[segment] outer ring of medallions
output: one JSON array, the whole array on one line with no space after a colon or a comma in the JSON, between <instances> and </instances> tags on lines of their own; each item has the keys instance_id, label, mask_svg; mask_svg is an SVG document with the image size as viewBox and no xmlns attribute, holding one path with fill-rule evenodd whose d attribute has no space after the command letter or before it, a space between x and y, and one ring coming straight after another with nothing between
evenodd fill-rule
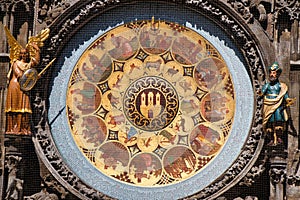
<instances>
[{"instance_id":1,"label":"outer ring of medallions","mask_svg":"<svg viewBox=\"0 0 300 200\"><path fill-rule=\"evenodd\" d=\"M100 147L96 149L95 156L95 165L100 171L108 176L117 175L115 172L118 165L122 165L122 167L127 166L130 160L130 153L126 147L122 144L120 142L114 141L108 141L100 145ZM115 169L113 170L110 169Z\"/></svg>"},{"instance_id":2,"label":"outer ring of medallions","mask_svg":"<svg viewBox=\"0 0 300 200\"><path fill-rule=\"evenodd\" d=\"M92 83L88 81L79 81L72 85L68 88L68 93L67 104L71 109L81 113L82 115L86 115L91 114L96 111L101 103L102 99L102 97L101 93L97 87ZM81 93L82 89L84 88L88 88L94 91L93 97L89 98L93 101L89 103Z\"/></svg>"},{"instance_id":3,"label":"outer ring of medallions","mask_svg":"<svg viewBox=\"0 0 300 200\"><path fill-rule=\"evenodd\" d=\"M202 116L208 121L212 123L220 124L225 122L225 123L230 119L231 119L234 114L234 106L233 104L234 100L230 95L226 94L222 95L219 91L211 91L209 92L203 96L200 106L200 109L199 109ZM226 109L223 111L221 111L217 114L212 115L214 114L209 115L209 112L206 111L205 106L206 99L209 98L212 96L216 97L212 103L212 105L215 104L221 103L226 104ZM221 109L223 107L219 106L217 106Z\"/></svg>"},{"instance_id":4,"label":"outer ring of medallions","mask_svg":"<svg viewBox=\"0 0 300 200\"><path fill-rule=\"evenodd\" d=\"M74 139L78 145L84 148L86 148L88 143L89 144L93 144L93 147L96 147L102 144L106 139L108 135L107 128L107 127L104 121L99 116L91 115L86 115L79 119L73 124L73 128L72 132ZM93 127L94 127L92 133L89 129L88 125L91 126L92 123ZM81 130L82 134L77 134L77 130Z\"/></svg>"},{"instance_id":5,"label":"outer ring of medallions","mask_svg":"<svg viewBox=\"0 0 300 200\"><path fill-rule=\"evenodd\" d=\"M101 173L84 157L72 138L66 116L57 113L65 108L66 98L66 90L68 86L69 79L66 79L72 74L73 68L69 66L75 66L77 61L88 46L101 36L106 31L101 31L76 50L71 57L67 58L61 68L58 74L53 81L53 88L56 88L50 92L49 101L49 109L48 120L53 122L51 126L52 137L64 161L77 176L91 187L110 196L120 199L145 199L145 197L153 199L176 199L185 197L193 194L203 189L224 173L230 166L238 156L243 146L243 142L239 141L245 141L251 126L254 109L254 94L251 82L246 70L243 64L231 49L223 45L221 41L203 30L196 29L188 25L209 41L220 53L223 57L230 71L236 95L236 106L237 112L235 112L231 133L226 143L223 147L221 152L211 161L209 165L204 168L200 172L186 180L176 184L162 187L141 187L124 184L109 177ZM120 188L120 190L110 190L115 187ZM245 116L244 113L250 114ZM81 165L75 164L80 162ZM63 132L60 130L67 130Z\"/></svg>"},{"instance_id":6,"label":"outer ring of medallions","mask_svg":"<svg viewBox=\"0 0 300 200\"><path fill-rule=\"evenodd\" d=\"M132 178L133 181L134 179L135 184L139 186L150 184L155 184L160 178L162 174L162 165L158 156L152 153L148 152L141 152L133 157L129 164L130 172L134 166L139 164L142 160L144 167L146 166L150 167L151 166L153 170L153 173L149 174L149 177L140 180L135 177L131 174L136 174L134 173L129 173ZM155 174L157 176L152 176Z\"/></svg>"},{"instance_id":7,"label":"outer ring of medallions","mask_svg":"<svg viewBox=\"0 0 300 200\"><path fill-rule=\"evenodd\" d=\"M220 134L221 130L215 125L212 123L208 122L204 122L194 127L190 135L189 136L189 142L191 149L193 149L194 152L201 156L215 156L222 147L224 145L225 139L223 134ZM202 129L203 126L206 129L211 131L212 135L217 136L218 134L218 137L207 139L208 138L203 137L207 142L205 142L202 142L201 140L197 142L196 138L199 136L203 136L204 133L201 131L197 131ZM206 143L209 142L210 143L212 143L214 148L212 149L202 148L204 147L208 144ZM196 142L201 145L201 148L198 148L196 144Z\"/></svg>"},{"instance_id":8,"label":"outer ring of medallions","mask_svg":"<svg viewBox=\"0 0 300 200\"><path fill-rule=\"evenodd\" d=\"M217 86L222 86L229 75L226 69L226 64L221 60L217 58L210 58L210 57L204 59L196 65L193 72L194 76L195 77L199 77L200 71L203 71L200 69L205 69L209 72L212 72L216 73L215 75L211 76L208 77L206 81L205 77L203 80L196 78L194 78L195 81L199 87L205 91L210 91L213 89L215 89L219 87ZM218 81L219 81L218 78L219 77L224 75L223 73L225 73L225 76L223 80L219 84ZM224 69L225 69L225 71L221 70Z\"/></svg>"},{"instance_id":9,"label":"outer ring of medallions","mask_svg":"<svg viewBox=\"0 0 300 200\"><path fill-rule=\"evenodd\" d=\"M184 179L185 180L195 172L197 162L196 157L193 151L189 148L185 146L182 146L178 145L167 150L165 155L163 156L162 160L164 169L168 175L175 179L180 178ZM177 173L171 173L173 172L173 168L178 169ZM181 165L185 165L187 167L182 168ZM186 162L190 163L188 164L184 163ZM172 162L168 161L172 160ZM178 178L178 174L180 175Z\"/></svg>"}]
</instances>

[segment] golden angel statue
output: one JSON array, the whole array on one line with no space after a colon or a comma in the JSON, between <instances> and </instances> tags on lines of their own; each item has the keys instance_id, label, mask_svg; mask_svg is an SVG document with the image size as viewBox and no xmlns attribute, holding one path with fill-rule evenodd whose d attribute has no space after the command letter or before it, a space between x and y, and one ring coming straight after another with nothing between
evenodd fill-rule
<instances>
[{"instance_id":1,"label":"golden angel statue","mask_svg":"<svg viewBox=\"0 0 300 200\"><path fill-rule=\"evenodd\" d=\"M10 32L5 25L5 30L9 46L10 46L10 60L11 66L8 75L9 83L7 93L6 106L5 110L6 114L6 134L31 135L30 124L30 116L32 112L30 103L30 99L28 91L33 87L29 77L35 75L36 70L32 71L33 67L37 66L40 60L40 47L44 46L43 41L47 39L51 30L45 29L35 36L29 37L28 42L25 48L20 45ZM22 82L22 88L20 82Z\"/></svg>"}]
</instances>

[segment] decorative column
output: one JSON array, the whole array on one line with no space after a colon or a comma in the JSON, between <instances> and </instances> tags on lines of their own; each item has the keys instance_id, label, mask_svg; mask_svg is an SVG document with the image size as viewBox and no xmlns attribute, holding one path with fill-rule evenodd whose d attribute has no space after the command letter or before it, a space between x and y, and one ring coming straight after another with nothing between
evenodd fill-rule
<instances>
[{"instance_id":1,"label":"decorative column","mask_svg":"<svg viewBox=\"0 0 300 200\"><path fill-rule=\"evenodd\" d=\"M282 151L283 150L272 150L270 160L270 168L269 172L270 178L270 196L269 200L284 200L286 195L286 176L287 156L287 152L286 150Z\"/></svg>"},{"instance_id":2,"label":"decorative column","mask_svg":"<svg viewBox=\"0 0 300 200\"><path fill-rule=\"evenodd\" d=\"M40 167L39 163L31 136L18 135L14 135L6 134L4 143L5 147L5 167L3 193L3 199L14 200L23 200L24 196L28 196L40 191L40 188L42 179L40 176Z\"/></svg>"},{"instance_id":3,"label":"decorative column","mask_svg":"<svg viewBox=\"0 0 300 200\"><path fill-rule=\"evenodd\" d=\"M4 199L4 181L5 161L4 163L5 157L4 139L5 137L4 133L5 131L5 102L7 83L6 75L9 68L9 54L5 52L7 52L7 45L0 45L0 199ZM0 43L2 44L6 44L6 40L5 33L3 27L8 25L9 23L8 4L2 4L1 7L3 13L4 13L1 19L0 24Z\"/></svg>"},{"instance_id":4,"label":"decorative column","mask_svg":"<svg viewBox=\"0 0 300 200\"><path fill-rule=\"evenodd\" d=\"M24 174L24 169L22 169L23 162L24 162L22 150L21 151L22 138L13 135L7 136L9 135L5 135L4 145L5 149L5 179L3 180L7 180L3 185L3 198L10 200L19 200L23 199Z\"/></svg>"}]
</instances>

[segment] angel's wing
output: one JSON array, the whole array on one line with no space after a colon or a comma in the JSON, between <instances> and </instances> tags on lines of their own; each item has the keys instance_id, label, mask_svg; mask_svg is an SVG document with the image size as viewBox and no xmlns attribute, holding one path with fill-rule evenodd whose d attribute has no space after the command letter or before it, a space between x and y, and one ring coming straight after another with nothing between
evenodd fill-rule
<instances>
[{"instance_id":1,"label":"angel's wing","mask_svg":"<svg viewBox=\"0 0 300 200\"><path fill-rule=\"evenodd\" d=\"M35 56L35 52L36 52L34 48L30 45L33 43L36 43L39 48L40 46L40 48L44 46L44 43L43 42L48 38L50 31L50 29L48 28L45 29L40 32L40 33L35 36L33 36L29 37L28 44L27 42L26 48L29 49L30 55L30 57L34 57Z\"/></svg>"},{"instance_id":2,"label":"angel's wing","mask_svg":"<svg viewBox=\"0 0 300 200\"><path fill-rule=\"evenodd\" d=\"M6 34L9 46L10 46L10 61L12 65L19 57L20 52L23 47L22 47L10 32L8 28L5 25L4 27Z\"/></svg>"},{"instance_id":3,"label":"angel's wing","mask_svg":"<svg viewBox=\"0 0 300 200\"><path fill-rule=\"evenodd\" d=\"M10 47L10 57L9 55L11 65L12 66L15 61L19 59L20 52L23 47L22 47L10 32L8 28L5 25L4 27L6 34L8 43ZM7 75L7 77L9 80L12 72L12 67L10 67L9 71Z\"/></svg>"}]
</instances>

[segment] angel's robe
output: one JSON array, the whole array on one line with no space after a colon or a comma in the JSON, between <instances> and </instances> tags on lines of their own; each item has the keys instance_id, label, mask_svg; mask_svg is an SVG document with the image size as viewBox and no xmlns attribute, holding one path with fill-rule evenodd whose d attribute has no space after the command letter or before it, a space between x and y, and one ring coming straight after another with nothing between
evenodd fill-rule
<instances>
[{"instance_id":1,"label":"angel's robe","mask_svg":"<svg viewBox=\"0 0 300 200\"><path fill-rule=\"evenodd\" d=\"M18 60L13 63L12 67L12 71L11 78L9 82L7 93L6 106L5 110L6 114L6 134L20 134L27 135L31 134L29 120L29 116L32 112L30 104L30 98L28 92L23 92L20 87L18 80L23 74L25 70L31 68L31 63L26 63L22 61Z\"/></svg>"}]
</instances>

